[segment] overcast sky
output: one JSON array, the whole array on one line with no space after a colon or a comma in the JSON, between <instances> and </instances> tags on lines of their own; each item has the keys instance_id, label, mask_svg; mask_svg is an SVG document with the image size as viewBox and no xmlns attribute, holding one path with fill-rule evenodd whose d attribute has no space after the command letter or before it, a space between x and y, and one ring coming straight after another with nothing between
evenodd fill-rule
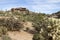
<instances>
[{"instance_id":1,"label":"overcast sky","mask_svg":"<svg viewBox=\"0 0 60 40\"><path fill-rule=\"evenodd\" d=\"M32 11L45 13L53 13L59 11L60 11L60 0L0 0L0 11L2 9L3 10L12 8L17 7L25 7L30 10Z\"/></svg>"}]
</instances>

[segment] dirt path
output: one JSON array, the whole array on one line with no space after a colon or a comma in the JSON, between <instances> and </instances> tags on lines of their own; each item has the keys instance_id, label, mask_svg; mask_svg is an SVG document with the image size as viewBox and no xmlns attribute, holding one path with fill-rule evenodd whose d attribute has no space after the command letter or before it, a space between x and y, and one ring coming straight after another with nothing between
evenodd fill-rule
<instances>
[{"instance_id":1,"label":"dirt path","mask_svg":"<svg viewBox=\"0 0 60 40\"><path fill-rule=\"evenodd\" d=\"M19 32L15 31L16 32L8 32L8 34L12 39L13 40L32 40L33 35L23 31Z\"/></svg>"}]
</instances>

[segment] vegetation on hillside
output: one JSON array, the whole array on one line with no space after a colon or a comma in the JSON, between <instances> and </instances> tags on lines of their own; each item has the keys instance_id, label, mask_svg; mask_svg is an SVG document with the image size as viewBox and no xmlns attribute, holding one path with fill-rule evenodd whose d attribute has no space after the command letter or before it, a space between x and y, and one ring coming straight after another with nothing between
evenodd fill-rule
<instances>
[{"instance_id":1,"label":"vegetation on hillside","mask_svg":"<svg viewBox=\"0 0 60 40\"><path fill-rule=\"evenodd\" d=\"M23 25L22 22L26 22L29 21L29 22L32 22L32 24L33 26L32 27L34 27L35 32L33 36L32 40L59 40L60 38L58 35L60 35L60 32L58 30L60 30L59 28L59 25L58 26L56 20L53 21L52 19L49 19L48 15L45 14L44 13L35 13L35 12L31 12L30 10L29 13L26 13L26 12L18 12L19 11L11 12L11 11L0 11L0 35L2 37L2 35L7 35L7 33L8 31L19 31L25 27ZM8 36L9 40L11 40ZM5 38L4 36L3 38ZM27 28L28 31L28 28ZM59 12L58 12L59 13ZM4 39L3 39L4 40ZM5 40L6 40L6 39ZM7 40L8 40L8 39Z\"/></svg>"}]
</instances>

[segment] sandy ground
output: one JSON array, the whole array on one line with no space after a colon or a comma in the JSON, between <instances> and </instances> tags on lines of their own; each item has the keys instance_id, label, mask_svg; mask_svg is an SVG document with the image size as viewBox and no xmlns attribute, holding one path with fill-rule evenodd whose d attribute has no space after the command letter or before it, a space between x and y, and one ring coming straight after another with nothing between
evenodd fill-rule
<instances>
[{"instance_id":1,"label":"sandy ground","mask_svg":"<svg viewBox=\"0 0 60 40\"><path fill-rule=\"evenodd\" d=\"M12 32L9 31L8 34L10 38L11 36L12 40L32 40L33 35L29 33L22 30L20 32L16 31ZM28 22L26 22L23 24L25 29L27 28L25 27L27 27L31 29L32 29L32 23Z\"/></svg>"},{"instance_id":2,"label":"sandy ground","mask_svg":"<svg viewBox=\"0 0 60 40\"><path fill-rule=\"evenodd\" d=\"M28 28L31 30L33 30L35 28L31 26L33 26L32 23L33 22L25 22L23 23L24 27L24 29L25 31L27 27Z\"/></svg>"},{"instance_id":3,"label":"sandy ground","mask_svg":"<svg viewBox=\"0 0 60 40\"><path fill-rule=\"evenodd\" d=\"M16 32L8 32L9 37L13 38L11 39L14 40L32 40L33 35L28 33L24 31L19 32L15 31Z\"/></svg>"}]
</instances>

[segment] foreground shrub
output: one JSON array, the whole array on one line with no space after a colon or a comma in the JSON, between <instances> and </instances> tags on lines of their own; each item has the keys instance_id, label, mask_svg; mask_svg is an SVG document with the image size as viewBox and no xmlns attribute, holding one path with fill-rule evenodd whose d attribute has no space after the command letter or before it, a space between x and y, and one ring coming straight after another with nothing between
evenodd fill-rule
<instances>
[{"instance_id":1,"label":"foreground shrub","mask_svg":"<svg viewBox=\"0 0 60 40\"><path fill-rule=\"evenodd\" d=\"M2 40L12 40L8 35L4 35L0 38L2 38Z\"/></svg>"},{"instance_id":2,"label":"foreground shrub","mask_svg":"<svg viewBox=\"0 0 60 40\"><path fill-rule=\"evenodd\" d=\"M22 28L23 28L22 24L21 24L20 20L16 19L12 17L6 19L4 18L5 19L0 19L0 26L4 26L5 27L9 30L11 31L12 30L16 30L17 31L21 29Z\"/></svg>"},{"instance_id":3,"label":"foreground shrub","mask_svg":"<svg viewBox=\"0 0 60 40\"><path fill-rule=\"evenodd\" d=\"M6 21L6 25L4 26L6 26L8 30L16 30L17 31L21 29L22 27L23 29L23 27L20 21L18 20L16 20L12 18L11 19L7 19Z\"/></svg>"},{"instance_id":4,"label":"foreground shrub","mask_svg":"<svg viewBox=\"0 0 60 40\"><path fill-rule=\"evenodd\" d=\"M5 35L6 35L7 31L7 28L2 26L0 26L0 36Z\"/></svg>"}]
</instances>

